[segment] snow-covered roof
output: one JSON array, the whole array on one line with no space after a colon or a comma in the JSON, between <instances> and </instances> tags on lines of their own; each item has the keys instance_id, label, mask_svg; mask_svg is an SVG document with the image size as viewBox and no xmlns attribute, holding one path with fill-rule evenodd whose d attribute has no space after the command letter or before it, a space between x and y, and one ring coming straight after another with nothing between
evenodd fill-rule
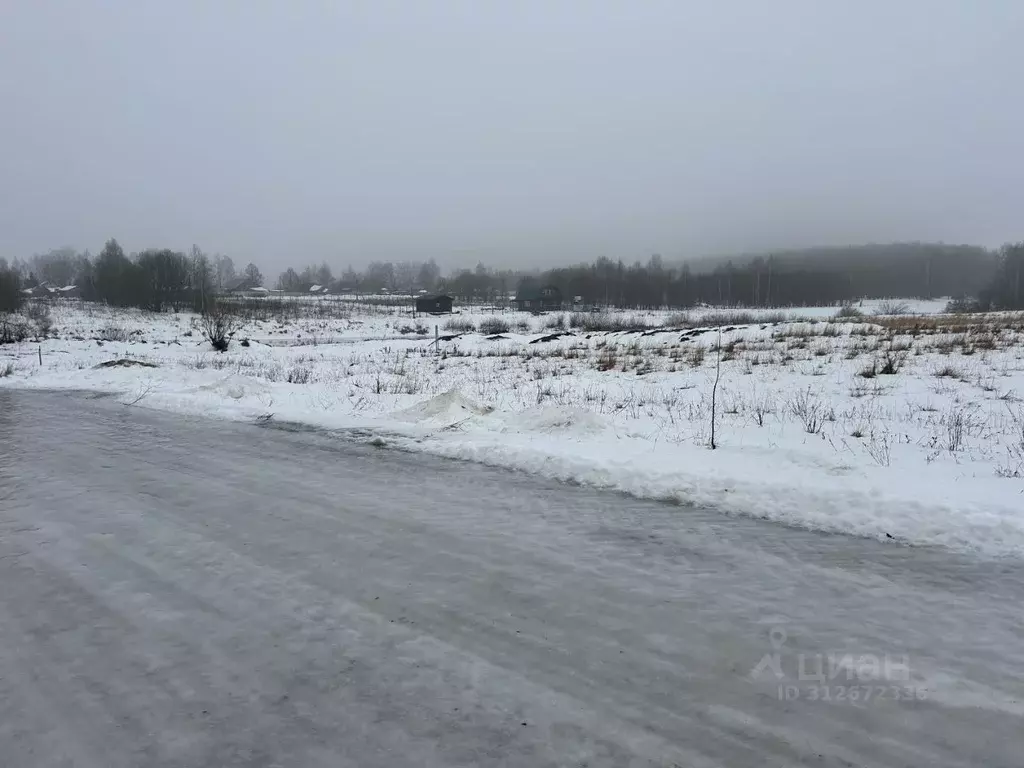
<instances>
[{"instance_id":1,"label":"snow-covered roof","mask_svg":"<svg viewBox=\"0 0 1024 768\"><path fill-rule=\"evenodd\" d=\"M310 292L319 292L322 290L322 286L321 286L317 284L316 285L312 285L309 289Z\"/></svg>"}]
</instances>

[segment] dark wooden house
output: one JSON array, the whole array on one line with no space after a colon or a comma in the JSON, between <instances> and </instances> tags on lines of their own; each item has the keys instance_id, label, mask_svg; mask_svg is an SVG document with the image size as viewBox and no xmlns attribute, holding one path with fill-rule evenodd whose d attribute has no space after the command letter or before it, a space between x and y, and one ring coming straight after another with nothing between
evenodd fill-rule
<instances>
[{"instance_id":1,"label":"dark wooden house","mask_svg":"<svg viewBox=\"0 0 1024 768\"><path fill-rule=\"evenodd\" d=\"M417 298L415 304L417 313L434 314L448 314L452 313L453 305L453 301L452 297L445 295L441 295L433 297L421 297Z\"/></svg>"},{"instance_id":2,"label":"dark wooden house","mask_svg":"<svg viewBox=\"0 0 1024 768\"><path fill-rule=\"evenodd\" d=\"M518 291L515 300L516 307L520 311L539 312L560 310L563 305L563 299L561 291L557 286L547 285L539 288L523 288Z\"/></svg>"}]
</instances>

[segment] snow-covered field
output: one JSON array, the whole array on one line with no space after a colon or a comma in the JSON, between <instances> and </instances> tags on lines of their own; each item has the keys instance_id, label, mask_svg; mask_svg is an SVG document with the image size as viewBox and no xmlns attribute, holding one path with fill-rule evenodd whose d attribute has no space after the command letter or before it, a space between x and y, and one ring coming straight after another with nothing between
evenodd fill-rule
<instances>
[{"instance_id":1,"label":"snow-covered field","mask_svg":"<svg viewBox=\"0 0 1024 768\"><path fill-rule=\"evenodd\" d=\"M909 302L914 315L874 317L869 303L860 321L831 322L835 307L730 317L717 311L622 313L600 319L647 330L587 331L558 325L569 316L475 310L444 318L412 318L407 309L326 299L296 303L284 317L269 311L248 321L225 354L212 351L193 314L148 314L74 302L55 304L50 338L0 347L0 386L115 392L125 404L273 423L301 422L392 446L519 469L641 496L695 505L817 529L1001 555L1024 555L1024 315L941 316L945 302ZM713 409L716 450L710 450Z\"/></svg>"}]
</instances>

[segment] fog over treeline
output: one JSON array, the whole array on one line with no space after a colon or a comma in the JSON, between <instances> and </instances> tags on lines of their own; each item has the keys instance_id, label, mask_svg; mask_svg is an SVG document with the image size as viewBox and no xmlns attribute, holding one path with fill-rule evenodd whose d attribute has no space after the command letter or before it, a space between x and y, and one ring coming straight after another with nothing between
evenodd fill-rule
<instances>
[{"instance_id":1,"label":"fog over treeline","mask_svg":"<svg viewBox=\"0 0 1024 768\"><path fill-rule=\"evenodd\" d=\"M208 255L198 245L185 252L157 248L127 255L113 238L96 255L67 247L8 263L0 258L0 271L8 294L46 285L53 287L74 286L81 299L159 311L187 306L202 311L219 295L262 287L290 294L308 293L311 289L334 293L407 295L422 292L449 294L461 302L505 302L518 291L529 291L547 285L557 286L564 298L588 305L620 307L686 307L701 304L746 307L836 305L866 298L905 297L968 297L973 308L1023 308L1022 275L1024 243L1008 244L995 252L978 246L931 243L902 243L812 248L671 264L657 254L644 261L625 262L602 257L591 262L542 270L523 270L483 264L442 273L435 261L372 262L362 271L348 267L339 271L326 263L290 267L278 275L265 275L256 263L237 263L225 254Z\"/></svg>"}]
</instances>

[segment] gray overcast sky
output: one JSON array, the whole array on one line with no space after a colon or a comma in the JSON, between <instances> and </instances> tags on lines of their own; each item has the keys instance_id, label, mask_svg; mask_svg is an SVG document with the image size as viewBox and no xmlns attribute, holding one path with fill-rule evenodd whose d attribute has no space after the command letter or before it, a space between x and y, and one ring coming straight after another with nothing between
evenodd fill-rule
<instances>
[{"instance_id":1,"label":"gray overcast sky","mask_svg":"<svg viewBox=\"0 0 1024 768\"><path fill-rule=\"evenodd\" d=\"M96 251L113 235L128 249L192 244L258 263L267 272L324 259L337 268L381 258L532 266L608 255L630 260L661 252L666 258L816 243L925 239L992 244L1024 237L1024 8L1023 0L368 0L361 2L186 0L0 0L0 255L24 257L65 243Z\"/></svg>"}]
</instances>

